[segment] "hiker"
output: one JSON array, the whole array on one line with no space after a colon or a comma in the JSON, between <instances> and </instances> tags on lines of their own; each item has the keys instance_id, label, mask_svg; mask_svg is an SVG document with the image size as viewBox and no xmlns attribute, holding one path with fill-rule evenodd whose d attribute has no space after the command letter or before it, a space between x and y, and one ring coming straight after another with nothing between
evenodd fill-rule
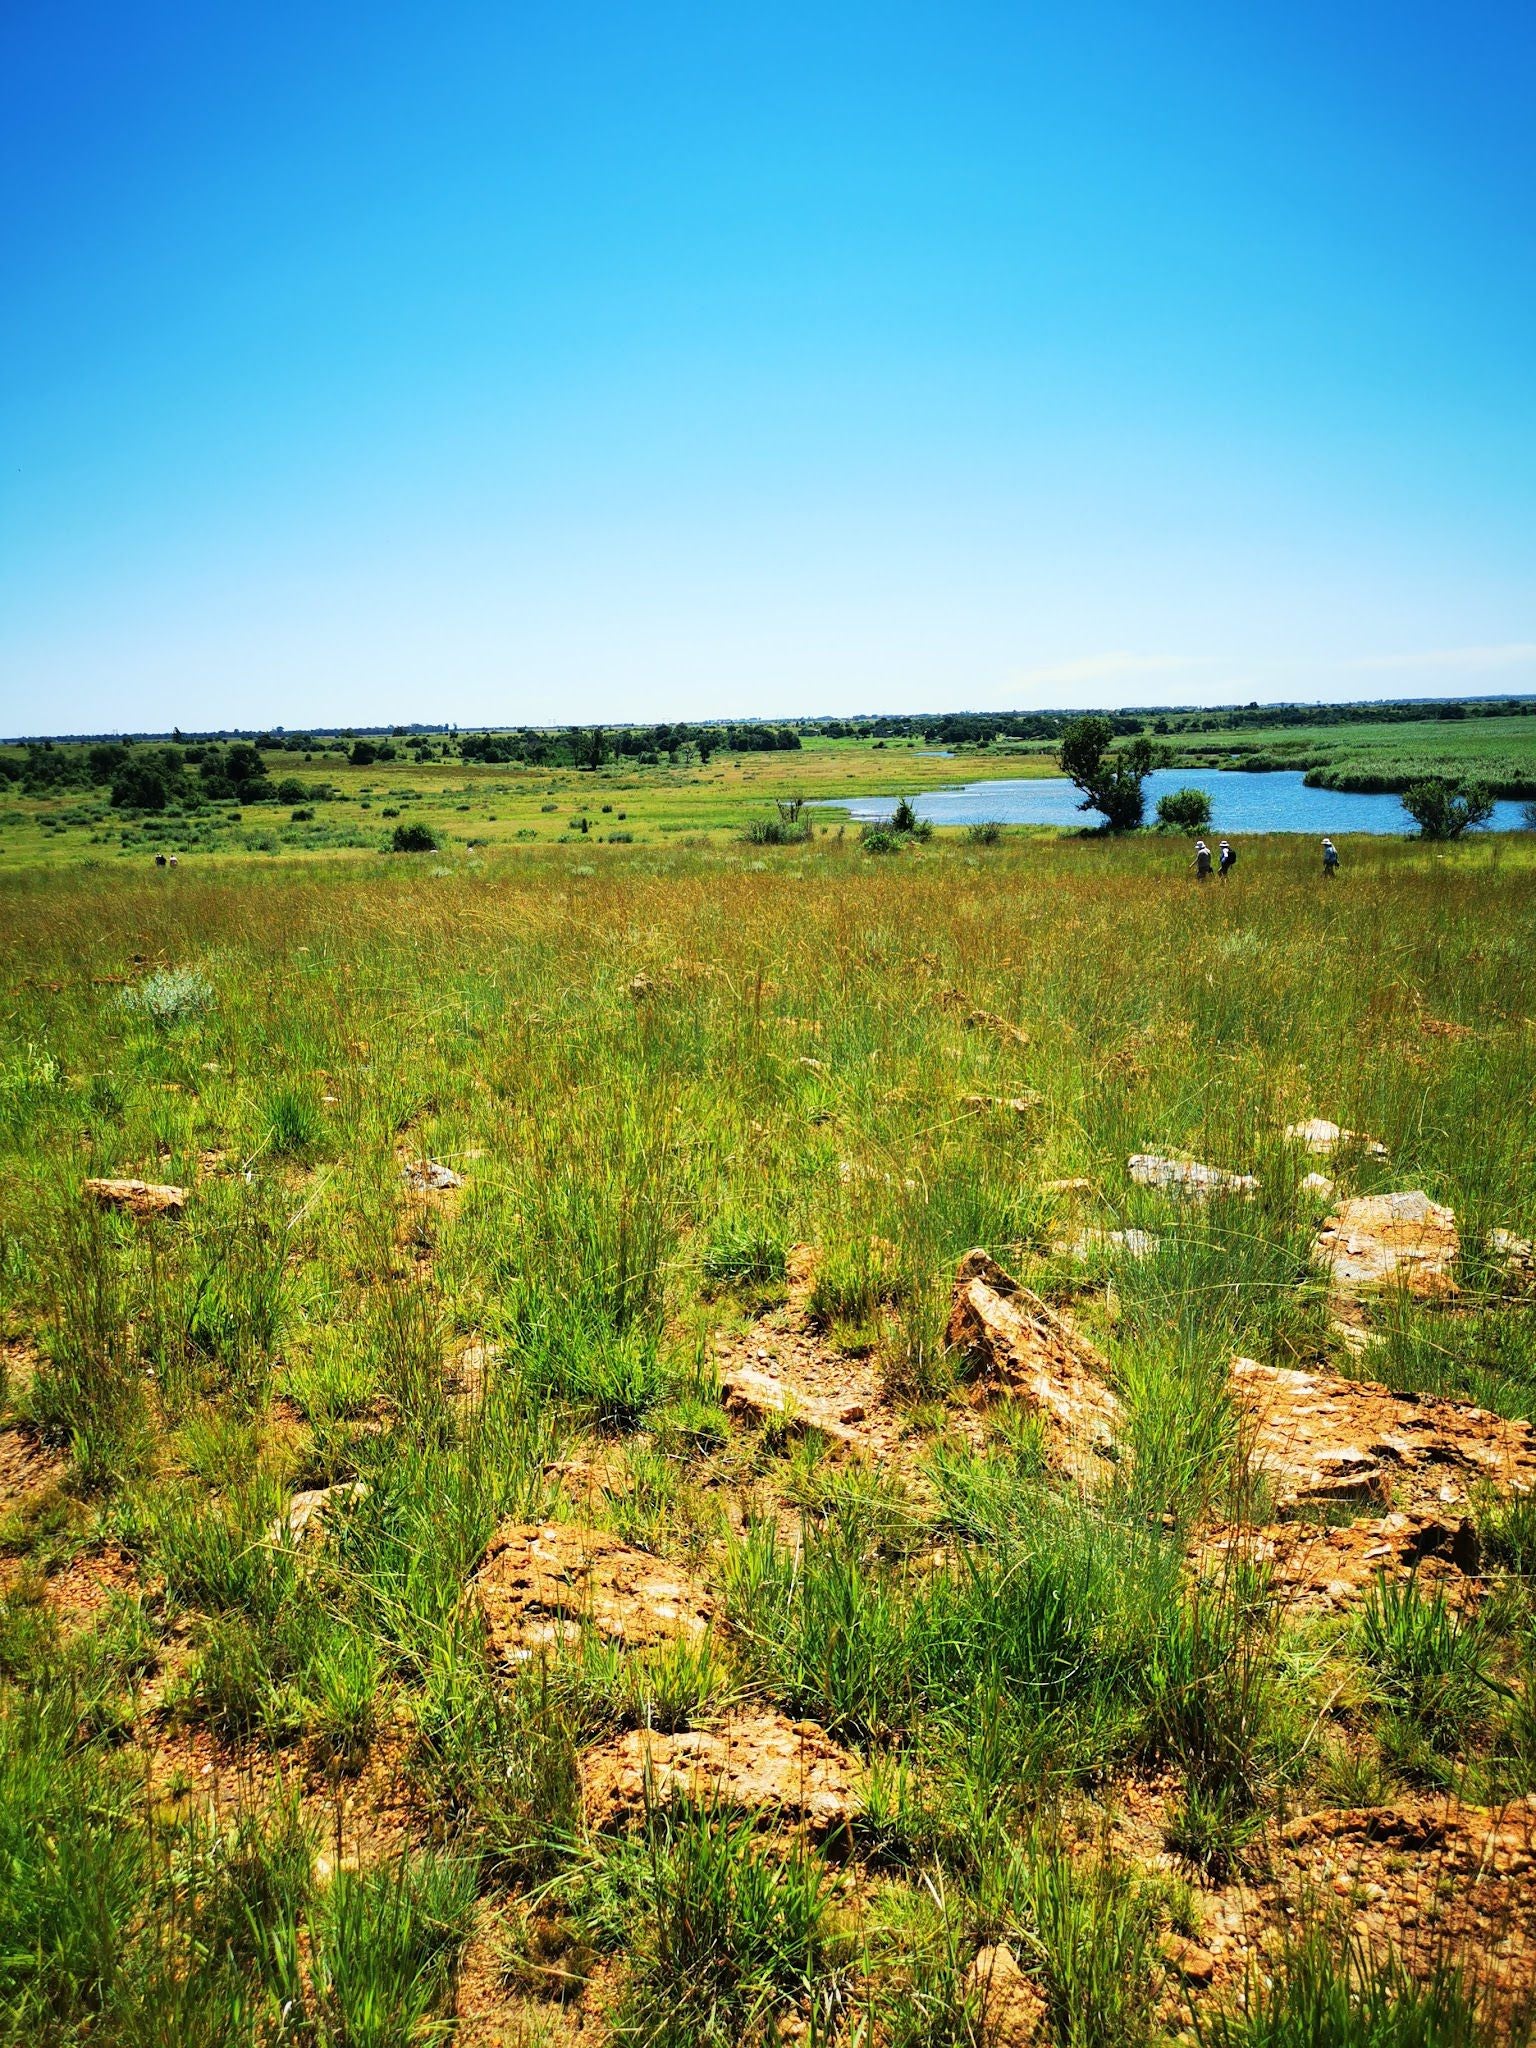
<instances>
[{"instance_id":1,"label":"hiker","mask_svg":"<svg viewBox=\"0 0 1536 2048\"><path fill-rule=\"evenodd\" d=\"M1223 839L1219 846L1219 875L1224 880L1232 868L1236 865L1237 855L1230 843Z\"/></svg>"},{"instance_id":2,"label":"hiker","mask_svg":"<svg viewBox=\"0 0 1536 2048\"><path fill-rule=\"evenodd\" d=\"M1208 879L1212 871L1212 858L1209 848L1201 838L1197 842L1194 857L1194 865L1197 876L1201 881Z\"/></svg>"},{"instance_id":3,"label":"hiker","mask_svg":"<svg viewBox=\"0 0 1536 2048\"><path fill-rule=\"evenodd\" d=\"M1323 837L1322 844L1323 872L1326 879L1333 879L1339 866L1339 856L1331 838Z\"/></svg>"}]
</instances>

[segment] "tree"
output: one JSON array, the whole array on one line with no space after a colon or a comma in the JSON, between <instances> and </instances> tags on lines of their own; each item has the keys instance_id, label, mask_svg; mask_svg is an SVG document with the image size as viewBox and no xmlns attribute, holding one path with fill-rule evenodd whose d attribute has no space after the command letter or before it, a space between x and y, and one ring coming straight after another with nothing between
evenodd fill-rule
<instances>
[{"instance_id":1,"label":"tree","mask_svg":"<svg viewBox=\"0 0 1536 2048\"><path fill-rule=\"evenodd\" d=\"M149 759L134 759L130 757L118 771L111 785L111 802L114 808L158 812L166 809L167 793L165 778L160 767Z\"/></svg>"},{"instance_id":2,"label":"tree","mask_svg":"<svg viewBox=\"0 0 1536 2048\"><path fill-rule=\"evenodd\" d=\"M1190 835L1197 835L1209 829L1211 818L1210 798L1204 790L1193 787L1185 787L1165 794L1157 800L1156 816L1159 829Z\"/></svg>"},{"instance_id":3,"label":"tree","mask_svg":"<svg viewBox=\"0 0 1536 2048\"><path fill-rule=\"evenodd\" d=\"M1457 838L1470 828L1485 823L1494 811L1494 798L1484 784L1474 781L1463 782L1440 776L1428 776L1414 783L1402 792L1400 801L1419 827L1420 836L1426 839L1449 840Z\"/></svg>"},{"instance_id":4,"label":"tree","mask_svg":"<svg viewBox=\"0 0 1536 2048\"><path fill-rule=\"evenodd\" d=\"M1119 752L1110 752L1115 730L1108 718L1095 714L1075 718L1062 731L1057 758L1064 773L1085 794L1078 808L1103 812L1105 830L1112 832L1134 830L1142 824L1144 812L1143 780L1152 767L1153 753L1150 741L1140 735Z\"/></svg>"}]
</instances>

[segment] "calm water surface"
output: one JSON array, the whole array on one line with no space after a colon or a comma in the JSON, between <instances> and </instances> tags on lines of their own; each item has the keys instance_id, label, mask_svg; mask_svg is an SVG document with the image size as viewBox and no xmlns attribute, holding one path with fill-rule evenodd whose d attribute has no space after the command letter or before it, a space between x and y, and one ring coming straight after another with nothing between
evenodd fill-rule
<instances>
[{"instance_id":1,"label":"calm water surface","mask_svg":"<svg viewBox=\"0 0 1536 2048\"><path fill-rule=\"evenodd\" d=\"M1211 797L1213 833L1394 834L1416 830L1396 796L1336 792L1306 786L1301 771L1249 773L1174 769L1153 771L1145 778L1146 816L1151 824L1159 796L1184 787L1200 787ZM1079 793L1065 777L976 781L957 788L932 791L911 799L919 816L941 826L988 822L1081 827L1095 823L1099 814L1078 811ZM856 822L874 822L890 817L894 798L860 798L841 805ZM1522 804L1508 799L1498 803L1488 829L1511 830L1522 827Z\"/></svg>"}]
</instances>

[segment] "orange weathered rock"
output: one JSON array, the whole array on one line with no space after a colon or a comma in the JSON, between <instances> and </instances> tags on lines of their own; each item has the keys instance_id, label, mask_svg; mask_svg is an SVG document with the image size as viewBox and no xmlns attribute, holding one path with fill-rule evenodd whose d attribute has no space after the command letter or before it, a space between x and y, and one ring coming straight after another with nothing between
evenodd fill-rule
<instances>
[{"instance_id":1,"label":"orange weathered rock","mask_svg":"<svg viewBox=\"0 0 1536 2048\"><path fill-rule=\"evenodd\" d=\"M967 1972L967 1988L975 2005L983 2048L1032 2048L1048 2039L1046 2003L1038 1986L1022 1971L1011 1947L1001 1943L981 1948Z\"/></svg>"},{"instance_id":2,"label":"orange weathered rock","mask_svg":"<svg viewBox=\"0 0 1536 2048\"><path fill-rule=\"evenodd\" d=\"M803 1389L775 1373L748 1365L736 1365L721 1374L721 1401L728 1413L762 1424L778 1425L796 1436L812 1429L843 1448L856 1448L861 1438L854 1425L865 1419L868 1405L857 1397L831 1398Z\"/></svg>"},{"instance_id":3,"label":"orange weathered rock","mask_svg":"<svg viewBox=\"0 0 1536 2048\"><path fill-rule=\"evenodd\" d=\"M483 1558L476 1581L493 1655L505 1663L524 1662L539 1651L578 1641L584 1627L605 1640L626 1647L641 1647L676 1638L699 1639L708 1630L714 1609L709 1597L691 1576L607 1533L563 1523L510 1523L497 1530Z\"/></svg>"},{"instance_id":4,"label":"orange weathered rock","mask_svg":"<svg viewBox=\"0 0 1536 2048\"><path fill-rule=\"evenodd\" d=\"M1094 1456L1114 1458L1123 1416L1121 1405L1106 1383L1108 1367L1102 1356L1044 1301L1014 1280L981 1249L966 1253L957 1271L947 1332L948 1344L965 1355L985 1386L1006 1392L1038 1411L1052 1428L1067 1464L1082 1470Z\"/></svg>"},{"instance_id":5,"label":"orange weathered rock","mask_svg":"<svg viewBox=\"0 0 1536 2048\"><path fill-rule=\"evenodd\" d=\"M1465 1503L1479 1481L1504 1492L1536 1488L1536 1429L1467 1404L1427 1395L1396 1394L1378 1383L1345 1379L1339 1375L1270 1366L1240 1357L1231 1366L1230 1390L1247 1421L1250 1467L1268 1481L1281 1516L1299 1504L1361 1500L1432 1511Z\"/></svg>"},{"instance_id":6,"label":"orange weathered rock","mask_svg":"<svg viewBox=\"0 0 1536 2048\"><path fill-rule=\"evenodd\" d=\"M187 1190L181 1186L151 1183L136 1179L87 1178L83 1184L83 1192L104 1206L123 1209L138 1219L160 1216L176 1217L182 1214L187 1198Z\"/></svg>"},{"instance_id":7,"label":"orange weathered rock","mask_svg":"<svg viewBox=\"0 0 1536 2048\"><path fill-rule=\"evenodd\" d=\"M1330 1291L1337 1303L1352 1304L1363 1294L1395 1286L1426 1299L1455 1294L1454 1268L1460 1251L1454 1212L1416 1190L1357 1197L1342 1203L1322 1225L1314 1246L1314 1257L1329 1275Z\"/></svg>"},{"instance_id":8,"label":"orange weathered rock","mask_svg":"<svg viewBox=\"0 0 1536 2048\"><path fill-rule=\"evenodd\" d=\"M1414 1574L1426 1590L1441 1589L1453 1605L1476 1597L1481 1551L1475 1528L1469 1517L1415 1511L1396 1511L1335 1526L1293 1521L1253 1527L1229 1526L1210 1531L1197 1546L1194 1559L1204 1580L1219 1576L1239 1562L1263 1574L1274 1597L1283 1607L1304 1612L1338 1612L1360 1603L1381 1576L1399 1578Z\"/></svg>"},{"instance_id":9,"label":"orange weathered rock","mask_svg":"<svg viewBox=\"0 0 1536 2048\"><path fill-rule=\"evenodd\" d=\"M708 1727L673 1733L642 1729L628 1730L588 1750L579 1761L584 1809L590 1825L601 1832L623 1831L643 1823L647 1807L683 1797L747 1816L802 1825L819 1838L849 1824L859 1808L857 1789L862 1773L857 1759L812 1721L792 1722L776 1711L743 1709Z\"/></svg>"}]
</instances>

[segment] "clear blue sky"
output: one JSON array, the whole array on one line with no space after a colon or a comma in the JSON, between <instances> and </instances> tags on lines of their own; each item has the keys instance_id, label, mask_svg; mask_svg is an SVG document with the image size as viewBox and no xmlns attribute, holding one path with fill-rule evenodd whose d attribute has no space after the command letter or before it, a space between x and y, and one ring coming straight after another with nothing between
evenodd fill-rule
<instances>
[{"instance_id":1,"label":"clear blue sky","mask_svg":"<svg viewBox=\"0 0 1536 2048\"><path fill-rule=\"evenodd\" d=\"M7 0L0 27L0 731L425 720L476 722L1536 690L1536 7L1518 4L1036 5L433 4L103 5Z\"/></svg>"}]
</instances>

